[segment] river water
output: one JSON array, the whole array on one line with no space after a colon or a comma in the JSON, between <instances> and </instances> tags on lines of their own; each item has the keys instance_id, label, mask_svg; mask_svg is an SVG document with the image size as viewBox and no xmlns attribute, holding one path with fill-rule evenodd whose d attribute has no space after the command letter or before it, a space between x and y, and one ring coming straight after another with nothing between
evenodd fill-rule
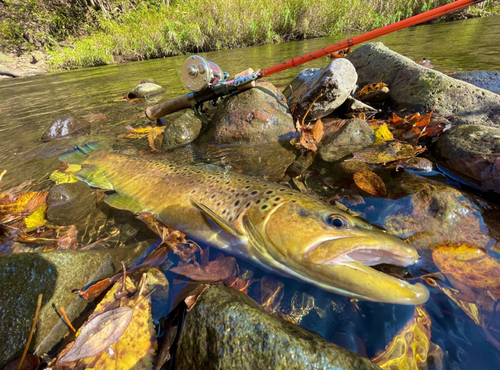
<instances>
[{"instance_id":1,"label":"river water","mask_svg":"<svg viewBox=\"0 0 500 370\"><path fill-rule=\"evenodd\" d=\"M162 99L172 98L186 93L179 73L186 56L176 57L57 73L48 75L0 81L0 171L7 170L4 180L3 189L31 179L40 180L47 186L46 176L58 167L57 156L77 144L94 139L113 138L126 132L125 125L137 126L148 122L143 113L145 107L153 102L130 102L120 99L144 78L153 78L167 90ZM483 18L413 27L376 39L390 48L415 60L429 58L437 70L498 70L500 58L500 17ZM432 338L444 351L445 369L498 369L500 365L500 346L494 335L477 326L450 301L443 310L442 297L437 300L431 299L427 305L432 321ZM307 316L301 324L350 350L372 357L385 346L412 315L414 308L390 305L360 303L361 314L342 320L331 314L326 316L330 321L326 323L319 318ZM200 54L232 75L248 68L261 69L337 42L353 35L331 37ZM88 117L99 113L105 114L106 119L93 122L91 136L64 139L46 143L40 142L40 137L52 120L66 114ZM279 87L285 87L302 68L325 66L329 61L325 58L272 76L266 79ZM329 299L330 295L311 288L318 301ZM308 290L303 283L295 287Z\"/></svg>"}]
</instances>

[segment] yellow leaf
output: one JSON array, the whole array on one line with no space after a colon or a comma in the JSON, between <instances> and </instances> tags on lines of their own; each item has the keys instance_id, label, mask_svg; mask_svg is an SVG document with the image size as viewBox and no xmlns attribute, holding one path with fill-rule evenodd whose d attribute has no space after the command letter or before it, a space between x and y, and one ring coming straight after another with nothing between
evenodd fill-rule
<instances>
[{"instance_id":1,"label":"yellow leaf","mask_svg":"<svg viewBox=\"0 0 500 370\"><path fill-rule=\"evenodd\" d=\"M92 321L106 312L119 322L118 329L123 330L122 335L116 335L111 332L102 331L102 336L97 328L92 331L92 335L86 334L87 342L83 343L72 342L61 354L63 355L57 363L61 363L65 355L70 354L70 359L77 358L76 368L135 370L150 370L153 366L153 359L157 348L156 335L151 312L151 297L138 293L130 299L123 299L119 301L119 308L114 294L122 292L122 278L108 291L105 297L97 306L86 325L91 325ZM77 350L83 354L96 353L88 357L80 358L75 356L71 348L78 344ZM137 288L127 276L126 283L127 291L133 291ZM83 335L85 329L81 328L79 334ZM105 320L105 324L109 325L109 320Z\"/></svg>"},{"instance_id":2,"label":"yellow leaf","mask_svg":"<svg viewBox=\"0 0 500 370\"><path fill-rule=\"evenodd\" d=\"M26 225L26 231L29 232L37 229L43 226L46 222L45 218L44 218L47 205L42 205L42 206L35 210L30 216L25 218L24 220Z\"/></svg>"},{"instance_id":3,"label":"yellow leaf","mask_svg":"<svg viewBox=\"0 0 500 370\"><path fill-rule=\"evenodd\" d=\"M81 169L81 165L75 164L69 164L67 168L65 170L61 170L59 169L53 172L50 176L50 180L51 180L57 184L69 183L73 183L79 181L74 175L77 172Z\"/></svg>"},{"instance_id":4,"label":"yellow leaf","mask_svg":"<svg viewBox=\"0 0 500 370\"><path fill-rule=\"evenodd\" d=\"M129 138L142 138L148 136L149 132L154 128L152 126L142 127L135 129L130 126L126 126L126 129L130 132L124 137Z\"/></svg>"},{"instance_id":5,"label":"yellow leaf","mask_svg":"<svg viewBox=\"0 0 500 370\"><path fill-rule=\"evenodd\" d=\"M434 364L437 368L441 368L443 352L439 346L430 341L431 333L431 321L423 306L416 306L414 312L414 318L410 319L407 323L396 335L393 339L386 347L383 353L371 360L383 369L398 369L415 370L427 368L429 364Z\"/></svg>"},{"instance_id":6,"label":"yellow leaf","mask_svg":"<svg viewBox=\"0 0 500 370\"><path fill-rule=\"evenodd\" d=\"M149 131L148 136L148 141L152 151L158 151L161 149L161 145L163 140L163 132L165 131L166 127L156 126L158 127L154 127Z\"/></svg>"},{"instance_id":7,"label":"yellow leaf","mask_svg":"<svg viewBox=\"0 0 500 370\"><path fill-rule=\"evenodd\" d=\"M378 175L373 172L369 170L364 169L357 172L353 174L354 181L359 188L370 194L375 195L382 197L386 197L387 194L385 185L382 179Z\"/></svg>"},{"instance_id":8,"label":"yellow leaf","mask_svg":"<svg viewBox=\"0 0 500 370\"><path fill-rule=\"evenodd\" d=\"M384 87L388 87L386 86L388 85L382 82L378 82L380 83L377 83L366 85L360 90L356 93L355 98L356 99L360 99L364 96L368 94L378 90Z\"/></svg>"},{"instance_id":9,"label":"yellow leaf","mask_svg":"<svg viewBox=\"0 0 500 370\"><path fill-rule=\"evenodd\" d=\"M374 128L374 139L376 144L379 143L386 141L394 140L394 138L392 134L389 130L387 124L385 124L378 127L379 128Z\"/></svg>"}]
</instances>

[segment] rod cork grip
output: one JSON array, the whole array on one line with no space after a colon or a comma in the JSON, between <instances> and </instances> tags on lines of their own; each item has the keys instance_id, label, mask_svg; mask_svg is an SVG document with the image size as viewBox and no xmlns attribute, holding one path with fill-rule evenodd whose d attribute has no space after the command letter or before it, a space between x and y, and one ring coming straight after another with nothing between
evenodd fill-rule
<instances>
[{"instance_id":1,"label":"rod cork grip","mask_svg":"<svg viewBox=\"0 0 500 370\"><path fill-rule=\"evenodd\" d=\"M147 118L153 121L158 119L169 114L191 107L192 105L188 95L183 95L154 106L146 108L145 113Z\"/></svg>"}]
</instances>

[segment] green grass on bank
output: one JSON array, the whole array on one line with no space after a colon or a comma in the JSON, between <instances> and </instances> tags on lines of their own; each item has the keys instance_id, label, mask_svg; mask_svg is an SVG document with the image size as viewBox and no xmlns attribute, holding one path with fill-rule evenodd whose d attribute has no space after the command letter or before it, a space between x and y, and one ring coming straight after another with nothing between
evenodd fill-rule
<instances>
[{"instance_id":1,"label":"green grass on bank","mask_svg":"<svg viewBox=\"0 0 500 370\"><path fill-rule=\"evenodd\" d=\"M72 47L56 48L51 51L51 64L54 69L69 69L116 63L125 60L138 60L183 54L187 52L199 52L271 43L374 29L451 2L451 0L238 0L178 0L170 2L156 2L154 6L147 2L138 3L128 11L118 16L113 17L101 15L98 20L98 28L89 35L80 39L72 39ZM476 11L484 11L484 6Z\"/></svg>"}]
</instances>

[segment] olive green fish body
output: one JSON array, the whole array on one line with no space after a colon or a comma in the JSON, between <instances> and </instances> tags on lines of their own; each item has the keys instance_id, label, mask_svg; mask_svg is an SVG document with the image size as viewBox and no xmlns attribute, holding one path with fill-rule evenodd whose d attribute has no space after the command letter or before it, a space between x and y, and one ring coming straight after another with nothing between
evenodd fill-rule
<instances>
[{"instance_id":1,"label":"olive green fish body","mask_svg":"<svg viewBox=\"0 0 500 370\"><path fill-rule=\"evenodd\" d=\"M421 284L413 285L377 271L369 266L382 263L406 265L416 262L419 258L418 253L411 246L332 206L284 186L229 171L211 165L178 165L171 162L108 152L98 152L86 155L83 161L84 167L79 176L91 185L115 190L118 195L109 197L108 203L134 211L149 212L166 225L184 232L189 238L209 244L236 256L244 258L267 270L311 283L326 290L365 300L405 304L421 304L428 298L428 290Z\"/></svg>"}]
</instances>

